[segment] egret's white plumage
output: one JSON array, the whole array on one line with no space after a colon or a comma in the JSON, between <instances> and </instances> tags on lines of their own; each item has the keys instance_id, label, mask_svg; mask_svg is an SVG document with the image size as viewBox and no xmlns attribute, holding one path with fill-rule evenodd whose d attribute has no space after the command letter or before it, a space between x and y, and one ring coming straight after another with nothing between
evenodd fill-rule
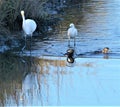
<instances>
[{"instance_id":1,"label":"egret's white plumage","mask_svg":"<svg viewBox=\"0 0 120 107\"><path fill-rule=\"evenodd\" d=\"M26 36L31 36L32 37L33 32L36 30L37 26L36 22L34 20L30 19L25 19L24 11L22 9L21 14L23 20L22 25L23 30L25 34L25 43L26 41ZM25 49L26 46L26 42L24 47Z\"/></svg>"},{"instance_id":2,"label":"egret's white plumage","mask_svg":"<svg viewBox=\"0 0 120 107\"><path fill-rule=\"evenodd\" d=\"M75 38L78 34L78 33L77 29L76 29L74 24L72 23L68 26L70 27L67 32L68 37L69 41L68 42L68 46L70 46L70 41L71 37L74 38L74 47L75 45Z\"/></svg>"}]
</instances>

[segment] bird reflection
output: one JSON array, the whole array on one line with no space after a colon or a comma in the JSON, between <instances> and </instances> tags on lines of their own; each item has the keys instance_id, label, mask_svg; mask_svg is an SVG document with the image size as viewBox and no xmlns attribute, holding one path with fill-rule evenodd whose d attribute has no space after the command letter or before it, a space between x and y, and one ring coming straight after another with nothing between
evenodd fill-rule
<instances>
[{"instance_id":1,"label":"bird reflection","mask_svg":"<svg viewBox=\"0 0 120 107\"><path fill-rule=\"evenodd\" d=\"M67 57L67 62L70 63L74 63L74 58L72 57Z\"/></svg>"},{"instance_id":2,"label":"bird reflection","mask_svg":"<svg viewBox=\"0 0 120 107\"><path fill-rule=\"evenodd\" d=\"M74 61L74 49L68 49L66 54L65 52L66 57L67 55L67 62L70 63L74 63L75 59Z\"/></svg>"}]
</instances>

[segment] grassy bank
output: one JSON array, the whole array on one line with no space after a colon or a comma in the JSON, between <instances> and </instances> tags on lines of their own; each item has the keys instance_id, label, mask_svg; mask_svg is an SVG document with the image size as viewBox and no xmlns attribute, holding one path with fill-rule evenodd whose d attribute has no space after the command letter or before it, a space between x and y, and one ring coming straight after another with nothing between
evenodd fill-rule
<instances>
[{"instance_id":1,"label":"grassy bank","mask_svg":"<svg viewBox=\"0 0 120 107\"><path fill-rule=\"evenodd\" d=\"M26 19L27 18L31 18L35 20L37 23L39 27L40 23L38 22L41 22L47 19L48 17L48 15L44 8L44 4L48 1L46 0L0 0L0 34L3 35L1 34L6 34L7 32L7 34L12 31L20 30L21 29L22 19L20 13L21 10L24 10L25 12Z\"/></svg>"},{"instance_id":2,"label":"grassy bank","mask_svg":"<svg viewBox=\"0 0 120 107\"><path fill-rule=\"evenodd\" d=\"M21 27L22 23L22 20L20 12L22 10L26 11L25 12L25 14L26 18L30 18L34 19L37 23L38 27L37 26L37 30L43 33L44 30L42 29L44 28L43 25L47 26L46 25L48 24L46 24L47 22L50 23L49 18L50 20L51 16L52 15L52 19L53 18L53 14L48 14L50 13L48 12L51 8L56 10L63 6L64 4L68 5L68 6L79 2L83 0L78 1L80 0L0 0L0 35L4 35L9 33L13 31L19 31L23 28ZM54 23L52 20L52 24Z\"/></svg>"},{"instance_id":3,"label":"grassy bank","mask_svg":"<svg viewBox=\"0 0 120 107\"><path fill-rule=\"evenodd\" d=\"M10 34L14 32L18 32L22 31L22 18L20 12L22 10L26 11L25 12L25 14L26 18L30 18L35 20L37 24L37 32L40 33L38 32L44 33L44 26L42 25L46 25L47 27L47 22L49 22L50 17L51 17L46 10L46 5L48 1L49 0L0 0L0 49L3 46L5 46L6 41L11 40L11 38L12 34ZM17 37L16 35L16 37L12 37L12 39L16 39ZM18 36L19 39L19 34Z\"/></svg>"}]
</instances>

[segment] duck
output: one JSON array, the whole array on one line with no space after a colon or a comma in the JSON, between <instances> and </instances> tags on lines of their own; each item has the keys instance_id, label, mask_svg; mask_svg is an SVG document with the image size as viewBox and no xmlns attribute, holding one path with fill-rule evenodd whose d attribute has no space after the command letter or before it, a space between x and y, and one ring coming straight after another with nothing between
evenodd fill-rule
<instances>
[{"instance_id":1,"label":"duck","mask_svg":"<svg viewBox=\"0 0 120 107\"><path fill-rule=\"evenodd\" d=\"M103 53L104 54L108 54L110 51L109 47L105 47L101 50L98 50L93 52L93 54L99 54Z\"/></svg>"},{"instance_id":2,"label":"duck","mask_svg":"<svg viewBox=\"0 0 120 107\"><path fill-rule=\"evenodd\" d=\"M67 56L67 62L70 63L74 63L74 49L69 49L68 48L67 53L64 54Z\"/></svg>"},{"instance_id":3,"label":"duck","mask_svg":"<svg viewBox=\"0 0 120 107\"><path fill-rule=\"evenodd\" d=\"M102 53L104 54L108 54L110 51L109 47L105 47L104 49L103 47Z\"/></svg>"}]
</instances>

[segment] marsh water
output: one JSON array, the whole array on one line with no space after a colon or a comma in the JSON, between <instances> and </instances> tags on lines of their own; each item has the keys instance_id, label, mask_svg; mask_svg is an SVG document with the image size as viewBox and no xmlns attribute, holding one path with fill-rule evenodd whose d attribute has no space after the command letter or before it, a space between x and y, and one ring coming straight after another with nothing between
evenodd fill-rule
<instances>
[{"instance_id":1,"label":"marsh water","mask_svg":"<svg viewBox=\"0 0 120 107\"><path fill-rule=\"evenodd\" d=\"M119 67L120 59L119 61L120 55L120 0L83 0L83 3L69 6L70 7L65 8L64 13L60 15L61 21L55 29L50 35L46 35L39 37L33 37L32 43L31 52L26 48L23 54L19 57L15 55L0 55L0 105L9 106L71 106L94 106L92 105L99 106L111 106L120 105L120 65ZM66 56L64 56L68 48L68 42L66 34L67 33L67 29L70 23L75 23L75 25L78 30L78 35L76 38L76 45L77 46L73 47L73 40L71 43L71 47L75 49L76 54L75 58L75 62L71 64L66 61ZM111 51L107 54L94 54L94 51L101 50L105 47L109 47Z\"/></svg>"}]
</instances>

